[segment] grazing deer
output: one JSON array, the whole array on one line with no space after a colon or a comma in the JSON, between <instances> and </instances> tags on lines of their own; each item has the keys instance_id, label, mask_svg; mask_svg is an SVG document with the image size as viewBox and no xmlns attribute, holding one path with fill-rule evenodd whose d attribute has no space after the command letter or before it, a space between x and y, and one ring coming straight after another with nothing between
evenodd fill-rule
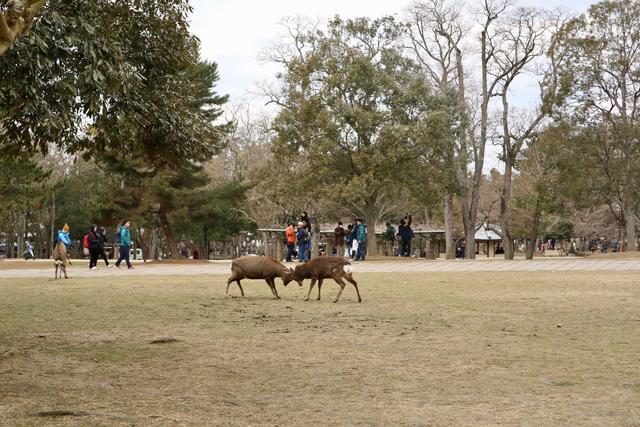
<instances>
[{"instance_id":1,"label":"grazing deer","mask_svg":"<svg viewBox=\"0 0 640 427\"><path fill-rule=\"evenodd\" d=\"M292 269L288 268L273 258L261 256L244 256L233 261L231 266L232 274L229 278L224 298L228 298L230 284L235 281L238 285L240 289L242 297L245 297L244 292L240 282L243 279L264 279L267 283L276 299L280 299L275 286L275 277L281 277L285 286L292 281Z\"/></svg>"},{"instance_id":2,"label":"grazing deer","mask_svg":"<svg viewBox=\"0 0 640 427\"><path fill-rule=\"evenodd\" d=\"M60 240L55 246L54 253L55 276L54 280L58 280L58 272L60 269L60 278L62 278L62 274L64 274L65 279L68 279L66 268L67 264L71 265L71 262L68 256L65 244Z\"/></svg>"},{"instance_id":3,"label":"grazing deer","mask_svg":"<svg viewBox=\"0 0 640 427\"><path fill-rule=\"evenodd\" d=\"M310 287L305 301L308 301L312 290L317 280L318 283L318 295L317 300L321 300L321 287L324 279L332 278L340 287L334 303L338 301L346 285L344 279L353 284L356 290L358 298L358 302L362 302L357 283L352 276L352 269L350 261L342 257L317 257L306 263L297 265L293 273L293 280L297 281L301 287L304 279L309 278L311 279Z\"/></svg>"}]
</instances>

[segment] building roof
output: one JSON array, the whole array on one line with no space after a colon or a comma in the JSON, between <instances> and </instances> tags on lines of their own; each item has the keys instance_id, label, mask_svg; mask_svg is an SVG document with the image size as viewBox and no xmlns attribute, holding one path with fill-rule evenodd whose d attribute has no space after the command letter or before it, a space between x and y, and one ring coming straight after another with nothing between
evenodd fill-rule
<instances>
[{"instance_id":1,"label":"building roof","mask_svg":"<svg viewBox=\"0 0 640 427\"><path fill-rule=\"evenodd\" d=\"M493 225L484 223L475 233L475 241L501 241L502 239L498 233L493 230L497 230L501 231L500 227Z\"/></svg>"}]
</instances>

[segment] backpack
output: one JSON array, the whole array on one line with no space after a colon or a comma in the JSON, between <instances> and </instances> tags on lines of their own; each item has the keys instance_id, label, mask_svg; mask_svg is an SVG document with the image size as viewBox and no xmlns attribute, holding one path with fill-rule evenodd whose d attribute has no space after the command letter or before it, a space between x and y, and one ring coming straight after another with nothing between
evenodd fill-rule
<instances>
[{"instance_id":1,"label":"backpack","mask_svg":"<svg viewBox=\"0 0 640 427\"><path fill-rule=\"evenodd\" d=\"M84 236L83 241L83 248L89 249L89 239L88 241L89 236L88 234Z\"/></svg>"},{"instance_id":2,"label":"backpack","mask_svg":"<svg viewBox=\"0 0 640 427\"><path fill-rule=\"evenodd\" d=\"M119 228L114 237L115 242L118 244L122 243L121 242L121 232L122 228Z\"/></svg>"}]
</instances>

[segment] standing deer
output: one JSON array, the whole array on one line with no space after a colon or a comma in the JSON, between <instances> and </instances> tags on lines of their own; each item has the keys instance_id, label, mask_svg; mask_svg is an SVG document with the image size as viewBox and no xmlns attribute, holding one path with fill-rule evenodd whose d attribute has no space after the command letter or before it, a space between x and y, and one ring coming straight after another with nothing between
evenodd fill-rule
<instances>
[{"instance_id":1,"label":"standing deer","mask_svg":"<svg viewBox=\"0 0 640 427\"><path fill-rule=\"evenodd\" d=\"M60 270L60 278L62 278L62 274L64 274L65 279L68 279L66 268L67 264L71 265L71 262L68 256L65 244L60 240L55 246L54 253L55 276L54 280L58 280L58 270Z\"/></svg>"},{"instance_id":2,"label":"standing deer","mask_svg":"<svg viewBox=\"0 0 640 427\"><path fill-rule=\"evenodd\" d=\"M321 300L321 287L324 279L332 278L340 287L334 303L338 301L346 285L344 279L353 284L356 290L358 298L358 302L362 302L357 283L352 276L352 270L350 261L342 257L335 257L317 257L306 263L297 266L293 272L293 278L301 287L305 278L311 278L311 284L305 301L309 300L311 292L317 280L318 283L318 295L317 300Z\"/></svg>"}]
</instances>

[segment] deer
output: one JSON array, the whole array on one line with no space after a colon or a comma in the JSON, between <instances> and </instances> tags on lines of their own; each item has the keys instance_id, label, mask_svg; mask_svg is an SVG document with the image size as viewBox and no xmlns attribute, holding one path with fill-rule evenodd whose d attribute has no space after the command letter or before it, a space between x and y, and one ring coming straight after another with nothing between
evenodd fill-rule
<instances>
[{"instance_id":1,"label":"deer","mask_svg":"<svg viewBox=\"0 0 640 427\"><path fill-rule=\"evenodd\" d=\"M60 240L56 245L54 252L54 256L55 276L54 280L58 280L58 272L60 269L60 278L62 278L62 274L64 274L65 280L69 278L67 274L66 269L67 264L71 265L71 262L68 256L65 244Z\"/></svg>"},{"instance_id":2,"label":"deer","mask_svg":"<svg viewBox=\"0 0 640 427\"><path fill-rule=\"evenodd\" d=\"M275 299L280 299L275 286L275 278L279 276L282 280L285 287L292 281L293 270L285 266L273 258L264 256L244 256L233 261L231 267L232 273L228 280L227 286L224 299L228 298L230 284L235 281L240 289L243 298L245 295L240 281L243 279L264 279L270 288Z\"/></svg>"},{"instance_id":3,"label":"deer","mask_svg":"<svg viewBox=\"0 0 640 427\"><path fill-rule=\"evenodd\" d=\"M309 300L311 292L317 280L318 283L318 295L317 300L321 300L321 287L324 279L332 279L341 287L333 303L337 303L346 285L343 279L345 279L355 287L357 294L359 303L362 302L357 283L352 276L352 269L350 261L343 257L332 256L330 257L321 257L315 258L303 264L297 265L293 273L293 279L302 287L304 279L311 278L311 283L305 301Z\"/></svg>"}]
</instances>

